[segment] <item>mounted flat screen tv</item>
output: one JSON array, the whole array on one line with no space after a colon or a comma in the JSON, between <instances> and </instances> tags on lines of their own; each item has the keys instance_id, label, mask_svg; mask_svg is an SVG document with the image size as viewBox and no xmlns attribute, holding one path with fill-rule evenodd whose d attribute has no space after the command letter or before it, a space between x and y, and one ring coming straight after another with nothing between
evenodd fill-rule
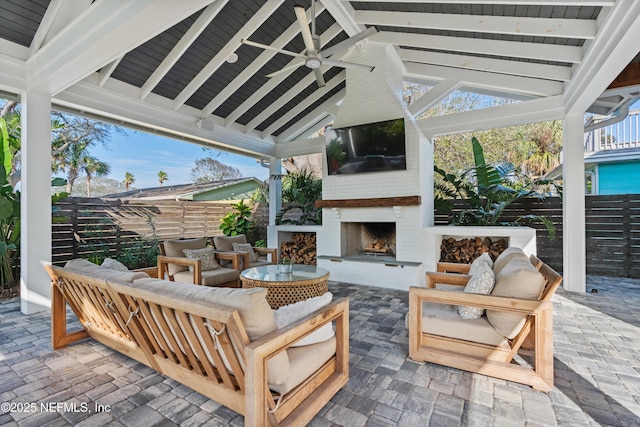
<instances>
[{"instance_id":1,"label":"mounted flat screen tv","mask_svg":"<svg viewBox=\"0 0 640 427\"><path fill-rule=\"evenodd\" d=\"M349 174L406 170L406 152L404 118L392 120L341 128L327 128L325 132L327 165L329 175Z\"/></svg>"}]
</instances>

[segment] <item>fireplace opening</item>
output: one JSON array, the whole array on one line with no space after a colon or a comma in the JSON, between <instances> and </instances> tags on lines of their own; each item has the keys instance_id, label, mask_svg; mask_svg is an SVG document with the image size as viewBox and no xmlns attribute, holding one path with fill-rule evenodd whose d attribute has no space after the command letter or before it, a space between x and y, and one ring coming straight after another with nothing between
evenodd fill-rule
<instances>
[{"instance_id":1,"label":"fireplace opening","mask_svg":"<svg viewBox=\"0 0 640 427\"><path fill-rule=\"evenodd\" d=\"M396 251L396 226L395 222L342 222L342 229L343 257L379 257L385 260L395 259Z\"/></svg>"}]
</instances>

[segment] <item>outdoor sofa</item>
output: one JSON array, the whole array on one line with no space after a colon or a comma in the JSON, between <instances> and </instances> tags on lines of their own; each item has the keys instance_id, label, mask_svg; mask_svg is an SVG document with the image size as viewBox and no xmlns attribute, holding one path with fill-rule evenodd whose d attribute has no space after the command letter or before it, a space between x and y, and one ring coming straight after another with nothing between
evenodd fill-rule
<instances>
[{"instance_id":1,"label":"outdoor sofa","mask_svg":"<svg viewBox=\"0 0 640 427\"><path fill-rule=\"evenodd\" d=\"M145 273L109 270L84 260L72 260L64 268L45 265L52 280L52 345L55 350L87 337L92 338L138 361L243 415L247 426L282 425L298 426L307 424L347 382L349 358L349 305L346 299L333 302L283 328L278 328L272 311L266 301L266 290L261 288L247 289L217 288L172 282L148 277ZM335 322L335 335L316 343L308 343L313 333L330 323ZM66 311L68 303L85 330L67 332Z\"/></svg>"}]
</instances>

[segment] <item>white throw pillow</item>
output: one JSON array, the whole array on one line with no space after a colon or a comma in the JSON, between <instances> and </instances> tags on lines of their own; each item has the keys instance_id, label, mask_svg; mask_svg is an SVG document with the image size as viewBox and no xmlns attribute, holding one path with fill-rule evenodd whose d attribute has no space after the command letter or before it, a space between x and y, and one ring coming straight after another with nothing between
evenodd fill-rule
<instances>
[{"instance_id":1,"label":"white throw pillow","mask_svg":"<svg viewBox=\"0 0 640 427\"><path fill-rule=\"evenodd\" d=\"M118 261L114 259L109 258L105 258L101 265L101 267L113 270L124 272L129 272L129 270L125 265Z\"/></svg>"},{"instance_id":2,"label":"white throw pillow","mask_svg":"<svg viewBox=\"0 0 640 427\"><path fill-rule=\"evenodd\" d=\"M258 261L258 256L251 245L252 244L246 243L247 244L237 243L232 243L232 246L235 252L248 252L250 261L253 262Z\"/></svg>"},{"instance_id":3,"label":"white throw pillow","mask_svg":"<svg viewBox=\"0 0 640 427\"><path fill-rule=\"evenodd\" d=\"M289 305L283 306L274 311L275 320L279 329L288 325L331 303L333 295L330 291L318 297L315 297ZM333 337L335 334L331 323L328 323L319 329L295 343L290 347L297 347L309 345L325 341Z\"/></svg>"},{"instance_id":4,"label":"white throw pillow","mask_svg":"<svg viewBox=\"0 0 640 427\"><path fill-rule=\"evenodd\" d=\"M491 291L495 283L494 273L490 266L486 263L480 263L476 271L469 280L463 292L488 295ZM458 306L458 314L464 319L477 319L481 317L485 309L479 307L463 306Z\"/></svg>"},{"instance_id":5,"label":"white throw pillow","mask_svg":"<svg viewBox=\"0 0 640 427\"><path fill-rule=\"evenodd\" d=\"M207 247L200 249L184 249L183 251L185 255L188 259L197 259L201 260L201 267L202 271L206 271L213 270L221 268L215 258L215 249L211 247ZM193 267L189 266L189 270L193 273Z\"/></svg>"},{"instance_id":6,"label":"white throw pillow","mask_svg":"<svg viewBox=\"0 0 640 427\"><path fill-rule=\"evenodd\" d=\"M468 274L470 275L474 275L480 265L480 264L485 263L491 268L493 267L493 261L488 253L485 252L474 260L471 264L470 269Z\"/></svg>"}]
</instances>

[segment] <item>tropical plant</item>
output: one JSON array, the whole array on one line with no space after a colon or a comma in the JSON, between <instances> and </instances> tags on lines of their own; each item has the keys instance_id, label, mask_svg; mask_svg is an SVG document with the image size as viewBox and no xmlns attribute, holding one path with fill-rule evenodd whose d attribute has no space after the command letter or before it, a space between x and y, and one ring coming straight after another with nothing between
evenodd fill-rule
<instances>
[{"instance_id":1,"label":"tropical plant","mask_svg":"<svg viewBox=\"0 0 640 427\"><path fill-rule=\"evenodd\" d=\"M19 136L19 127L12 128L4 117L0 117L0 286L11 289L16 283L16 279L19 275L19 266L14 264L14 255L19 251L20 237L20 192L15 190L11 184L10 179L13 162L13 154L19 151L21 144ZM66 180L56 178L52 180L52 186L66 186ZM52 204L67 196L67 193L57 193L52 196ZM57 208L51 208L55 212Z\"/></svg>"},{"instance_id":2,"label":"tropical plant","mask_svg":"<svg viewBox=\"0 0 640 427\"><path fill-rule=\"evenodd\" d=\"M135 183L135 178L133 174L129 172L126 172L125 175L123 182L125 186L125 190L128 192L131 184Z\"/></svg>"},{"instance_id":3,"label":"tropical plant","mask_svg":"<svg viewBox=\"0 0 640 427\"><path fill-rule=\"evenodd\" d=\"M161 188L163 184L163 183L167 181L169 178L168 179L168 174L164 171L160 170L158 173L158 180Z\"/></svg>"},{"instance_id":4,"label":"tropical plant","mask_svg":"<svg viewBox=\"0 0 640 427\"><path fill-rule=\"evenodd\" d=\"M235 204L231 204L233 210L225 215L221 220L221 223L219 227L225 236L234 236L242 234L249 235L254 225L254 221L251 220L252 212L250 206L244 204L244 198L241 201Z\"/></svg>"},{"instance_id":5,"label":"tropical plant","mask_svg":"<svg viewBox=\"0 0 640 427\"><path fill-rule=\"evenodd\" d=\"M445 171L435 166L434 170L441 179L436 183L435 206L451 214L450 222L457 225L518 225L524 221L538 221L545 225L551 238L555 238L555 225L547 217L531 214L523 215L510 222L501 222L500 219L506 207L515 201L527 197L535 197L543 200L543 195L533 189L539 185L553 185L553 181L541 180L517 184L514 178L515 171L513 165L504 163L492 167L486 163L482 146L475 137L472 139L475 167L463 172L459 176ZM453 214L452 205L449 199L462 199L465 206L459 213Z\"/></svg>"},{"instance_id":6,"label":"tropical plant","mask_svg":"<svg viewBox=\"0 0 640 427\"><path fill-rule=\"evenodd\" d=\"M87 156L82 163L81 168L84 172L86 177L87 187L87 197L91 197L91 183L92 177L97 176L107 176L110 171L110 166L105 162L103 162L92 156Z\"/></svg>"},{"instance_id":7,"label":"tropical plant","mask_svg":"<svg viewBox=\"0 0 640 427\"><path fill-rule=\"evenodd\" d=\"M52 142L52 171L57 172L61 171L66 173L67 179L67 187L66 192L70 194L73 190L74 185L81 172L85 173L87 185L87 196L90 197L91 183L92 176L106 176L110 171L110 166L90 154L89 149L93 142L89 140L81 141L71 144L67 144L63 139L57 139Z\"/></svg>"},{"instance_id":8,"label":"tropical plant","mask_svg":"<svg viewBox=\"0 0 640 427\"><path fill-rule=\"evenodd\" d=\"M294 224L321 224L322 220L322 216L321 209L315 206L315 201L322 199L322 181L314 177L311 171L295 172L283 177L282 196L283 202L289 203L279 211L276 217L276 223L279 224L289 223ZM285 214L293 210L300 210L300 216L296 219L283 219Z\"/></svg>"}]
</instances>

